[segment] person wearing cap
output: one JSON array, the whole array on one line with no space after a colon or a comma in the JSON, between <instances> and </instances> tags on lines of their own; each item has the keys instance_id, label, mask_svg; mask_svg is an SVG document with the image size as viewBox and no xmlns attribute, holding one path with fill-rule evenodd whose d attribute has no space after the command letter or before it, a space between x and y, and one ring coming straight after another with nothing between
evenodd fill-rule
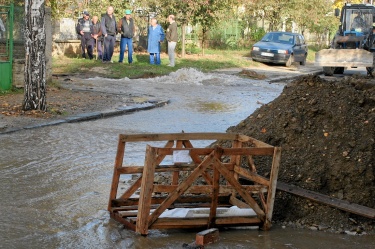
<instances>
[{"instance_id":1,"label":"person wearing cap","mask_svg":"<svg viewBox=\"0 0 375 249\"><path fill-rule=\"evenodd\" d=\"M175 66L175 50L178 39L177 28L177 24L175 21L175 16L173 15L169 15L168 17L168 21L170 24L166 32L166 38L168 42L168 50L169 62L170 62L168 66L173 67Z\"/></svg>"},{"instance_id":2,"label":"person wearing cap","mask_svg":"<svg viewBox=\"0 0 375 249\"><path fill-rule=\"evenodd\" d=\"M124 58L124 53L126 49L126 45L127 46L128 52L128 62L130 65L133 61L132 57L133 49L133 39L135 31L135 27L134 22L132 17L131 19L131 10L127 9L126 11L125 9L125 16L118 22L118 26L117 28L119 33L121 33L120 52L119 59L119 63L122 63Z\"/></svg>"},{"instance_id":3,"label":"person wearing cap","mask_svg":"<svg viewBox=\"0 0 375 249\"><path fill-rule=\"evenodd\" d=\"M92 23L90 19L90 15L88 11L83 11L83 17L79 19L76 28L76 30L78 34L81 41L81 46L82 58L86 58L86 49L89 59L93 59L93 47L94 41L92 37L91 36L92 27Z\"/></svg>"},{"instance_id":4,"label":"person wearing cap","mask_svg":"<svg viewBox=\"0 0 375 249\"><path fill-rule=\"evenodd\" d=\"M161 50L161 45L160 43L164 41L165 34L161 26L157 23L157 19L156 18L152 18L150 24L151 24L148 30L148 47L147 51L149 52L150 56L150 64L154 64L159 65L161 64L160 54Z\"/></svg>"},{"instance_id":5,"label":"person wearing cap","mask_svg":"<svg viewBox=\"0 0 375 249\"><path fill-rule=\"evenodd\" d=\"M97 55L100 61L101 60L102 60L103 53L102 52L102 43L103 39L102 35L101 26L100 22L98 20L98 16L94 16L93 15L92 20L93 25L91 37L97 42L95 42L95 46L97 51Z\"/></svg>"},{"instance_id":6,"label":"person wearing cap","mask_svg":"<svg viewBox=\"0 0 375 249\"><path fill-rule=\"evenodd\" d=\"M116 19L113 13L115 9L111 6L109 6L105 15L102 17L101 22L101 27L102 33L104 37L104 41L103 39L104 44L103 63L105 63L112 62L112 58L116 39L117 27Z\"/></svg>"}]
</instances>

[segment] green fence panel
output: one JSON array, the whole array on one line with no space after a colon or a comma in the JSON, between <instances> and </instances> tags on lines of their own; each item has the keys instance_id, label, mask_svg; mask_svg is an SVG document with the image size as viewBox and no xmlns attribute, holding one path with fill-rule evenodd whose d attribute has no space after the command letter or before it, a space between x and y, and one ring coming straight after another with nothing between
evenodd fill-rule
<instances>
[{"instance_id":1,"label":"green fence panel","mask_svg":"<svg viewBox=\"0 0 375 249\"><path fill-rule=\"evenodd\" d=\"M10 6L0 6L0 90L9 90L12 85L12 79L13 51L13 27L14 11L14 7L12 3Z\"/></svg>"}]
</instances>

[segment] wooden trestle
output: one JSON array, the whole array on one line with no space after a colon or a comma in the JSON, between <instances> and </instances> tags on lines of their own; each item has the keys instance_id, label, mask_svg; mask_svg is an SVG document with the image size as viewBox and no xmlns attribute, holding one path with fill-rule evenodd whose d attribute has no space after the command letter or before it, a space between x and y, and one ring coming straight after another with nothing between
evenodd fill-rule
<instances>
[{"instance_id":1,"label":"wooden trestle","mask_svg":"<svg viewBox=\"0 0 375 249\"><path fill-rule=\"evenodd\" d=\"M112 218L125 225L125 227L143 235L147 235L149 229L185 228L209 228L223 226L258 226L266 231L271 227L271 223L281 154L281 148L272 146L245 135L221 133L175 133L173 134L150 134L120 135L118 145L109 200L108 209ZM154 141L166 141L164 148L147 145L145 149L145 162L143 166L123 166L126 142L152 142ZM203 208L209 208L208 218L158 218L166 209L182 208ZM253 209L257 216L249 216L217 217L217 207L233 207ZM269 179L257 174L254 157L267 156L271 158ZM192 161L188 163L172 163L168 165L160 165L166 156L173 155L174 151L180 152L186 149ZM229 147L199 148L194 148L190 140L225 140ZM120 176L123 174L139 175L138 179L125 191L119 188ZM157 172L170 177L170 184L154 183ZM240 184L239 178L246 179L247 185ZM140 192L139 196L134 195L136 191Z\"/></svg>"}]
</instances>

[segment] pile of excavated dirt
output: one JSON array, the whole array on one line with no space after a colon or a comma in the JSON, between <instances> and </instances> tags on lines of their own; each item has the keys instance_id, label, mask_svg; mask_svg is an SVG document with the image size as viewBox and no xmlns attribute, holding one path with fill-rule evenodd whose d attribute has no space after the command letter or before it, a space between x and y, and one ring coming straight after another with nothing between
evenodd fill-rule
<instances>
[{"instance_id":1,"label":"pile of excavated dirt","mask_svg":"<svg viewBox=\"0 0 375 249\"><path fill-rule=\"evenodd\" d=\"M337 198L369 207L375 208L375 79L356 76L333 81L328 81L316 76L302 76L286 86L281 95L271 103L264 105L235 127L229 127L228 132L244 134L258 139L274 146L282 146L282 157L278 180ZM370 219L355 215L304 199L278 190L276 197L273 219L287 225L325 230L330 229L336 232L358 233L374 231L375 221ZM263 169L260 162L258 170L260 174L268 175L269 169Z\"/></svg>"}]
</instances>

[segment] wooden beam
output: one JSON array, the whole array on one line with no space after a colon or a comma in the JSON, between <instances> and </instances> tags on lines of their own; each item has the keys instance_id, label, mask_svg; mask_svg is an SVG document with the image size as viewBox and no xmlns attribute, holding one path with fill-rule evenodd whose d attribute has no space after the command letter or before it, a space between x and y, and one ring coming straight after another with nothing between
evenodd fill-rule
<instances>
[{"instance_id":1,"label":"wooden beam","mask_svg":"<svg viewBox=\"0 0 375 249\"><path fill-rule=\"evenodd\" d=\"M266 230L270 229L270 228L272 224L272 218L274 203L276 191L278 175L280 165L281 155L281 148L279 147L275 147L274 150L273 160L271 169L270 178L270 184L267 196L267 200L266 219L264 225L262 229Z\"/></svg>"},{"instance_id":2,"label":"wooden beam","mask_svg":"<svg viewBox=\"0 0 375 249\"><path fill-rule=\"evenodd\" d=\"M148 223L150 227L155 221L173 202L177 200L179 196L185 192L203 171L205 171L207 167L211 164L215 154L214 150L210 155L206 157L198 167L189 175L185 181L180 184L176 190L171 193L155 211L150 215Z\"/></svg>"},{"instance_id":3,"label":"wooden beam","mask_svg":"<svg viewBox=\"0 0 375 249\"><path fill-rule=\"evenodd\" d=\"M179 140L234 140L237 138L237 134L223 133L163 133L156 133L154 134L131 134L127 135L123 134L120 135L121 141L126 142L135 142L156 141Z\"/></svg>"},{"instance_id":4,"label":"wooden beam","mask_svg":"<svg viewBox=\"0 0 375 249\"><path fill-rule=\"evenodd\" d=\"M265 219L265 214L264 212L250 195L250 194L246 192L242 189L242 185L232 176L227 168L223 167L216 167L219 171L230 184L235 188L237 192L250 206L257 214L260 219L263 220ZM220 160L219 162L217 158L214 159L218 161L219 165L220 164Z\"/></svg>"},{"instance_id":5,"label":"wooden beam","mask_svg":"<svg viewBox=\"0 0 375 249\"><path fill-rule=\"evenodd\" d=\"M328 196L323 194L308 190L292 185L291 185L278 181L277 185L277 189L286 192L302 197L306 198L310 200L330 206L347 212L355 214L372 219L375 219L375 209L346 201L347 200L342 200Z\"/></svg>"},{"instance_id":6,"label":"wooden beam","mask_svg":"<svg viewBox=\"0 0 375 249\"><path fill-rule=\"evenodd\" d=\"M141 187L142 180L142 176L140 176L133 184L130 188L128 188L124 194L122 194L120 198L123 199L127 199L133 195L135 191Z\"/></svg>"},{"instance_id":7,"label":"wooden beam","mask_svg":"<svg viewBox=\"0 0 375 249\"><path fill-rule=\"evenodd\" d=\"M252 147L245 147L241 148L223 148L223 152L222 155L225 156L239 156L243 155L266 156L272 156L274 152L274 147L266 147L262 148ZM215 148L157 148L158 152L156 153L160 154L169 155L173 155L173 151L189 150L192 154L197 155L207 155L211 153L214 149Z\"/></svg>"},{"instance_id":8,"label":"wooden beam","mask_svg":"<svg viewBox=\"0 0 375 249\"><path fill-rule=\"evenodd\" d=\"M150 227L150 229L160 229L181 228L199 228L207 226L207 218L158 218ZM261 220L256 217L250 217L241 216L237 217L216 217L216 225L219 226L258 226L261 224Z\"/></svg>"},{"instance_id":9,"label":"wooden beam","mask_svg":"<svg viewBox=\"0 0 375 249\"><path fill-rule=\"evenodd\" d=\"M270 186L270 184L269 180L255 173L249 171L241 167L236 166L234 170L240 175L248 179L257 183L262 184L260 185Z\"/></svg>"},{"instance_id":10,"label":"wooden beam","mask_svg":"<svg viewBox=\"0 0 375 249\"><path fill-rule=\"evenodd\" d=\"M238 134L237 139L238 140L242 142L247 142L251 143L257 147L274 147L270 145L256 139L242 134Z\"/></svg>"},{"instance_id":11,"label":"wooden beam","mask_svg":"<svg viewBox=\"0 0 375 249\"><path fill-rule=\"evenodd\" d=\"M155 168L155 172L159 172L184 171L191 171L193 170L198 166L194 164L180 164L178 165L160 165ZM142 173L144 168L144 166L126 166L128 167L123 167L115 169L117 170L119 174L135 174Z\"/></svg>"},{"instance_id":12,"label":"wooden beam","mask_svg":"<svg viewBox=\"0 0 375 249\"><path fill-rule=\"evenodd\" d=\"M190 155L192 159L195 164L199 165L202 161L199 155L195 153L191 150L190 151ZM209 173L207 172L203 172L202 175L205 180L206 181L208 185L212 185L212 179ZM185 148L194 148L192 144L189 140L186 140L182 141Z\"/></svg>"},{"instance_id":13,"label":"wooden beam","mask_svg":"<svg viewBox=\"0 0 375 249\"><path fill-rule=\"evenodd\" d=\"M112 180L111 188L109 196L108 207L107 206L108 211L110 211L112 206L112 200L116 198L118 189L120 175L118 171L115 169L121 167L123 163L124 154L125 150L125 142L122 142L120 138L119 137L118 143L116 156L114 166L114 170Z\"/></svg>"},{"instance_id":14,"label":"wooden beam","mask_svg":"<svg viewBox=\"0 0 375 249\"><path fill-rule=\"evenodd\" d=\"M111 213L110 217L123 224L125 227L126 228L133 231L136 231L136 226L134 224L123 218L117 213Z\"/></svg>"},{"instance_id":15,"label":"wooden beam","mask_svg":"<svg viewBox=\"0 0 375 249\"><path fill-rule=\"evenodd\" d=\"M252 208L249 205L242 201L238 199L233 195L231 195L230 199L230 203L233 205L238 207L239 208Z\"/></svg>"},{"instance_id":16,"label":"wooden beam","mask_svg":"<svg viewBox=\"0 0 375 249\"><path fill-rule=\"evenodd\" d=\"M174 204L179 203L191 203L195 204L202 203L210 203L211 201L211 195L195 195L197 196L191 195L186 196L184 195L180 195L174 202ZM112 204L114 207L131 206L138 205L139 203L139 198L129 198L127 199L118 199L112 200ZM151 203L154 204L160 204L164 202L167 197L163 196L164 197L152 197L151 199ZM222 195L224 196L219 196L219 203L223 204L228 203L229 203L229 195Z\"/></svg>"},{"instance_id":17,"label":"wooden beam","mask_svg":"<svg viewBox=\"0 0 375 249\"><path fill-rule=\"evenodd\" d=\"M217 209L218 204L219 188L220 173L219 172L217 169L214 169L213 178L212 200L211 203L210 212L208 222L208 228L211 228L215 226L215 222Z\"/></svg>"},{"instance_id":18,"label":"wooden beam","mask_svg":"<svg viewBox=\"0 0 375 249\"><path fill-rule=\"evenodd\" d=\"M213 185L194 185L189 188L189 189L184 192L187 194L212 194ZM162 185L156 184L158 185L154 185L154 189L153 192L168 193L175 191L177 189L178 185ZM268 189L264 186L260 185L242 185L242 188L248 192L257 193L261 192L266 194L267 190ZM220 185L219 188L219 194L222 195L229 195L235 190L234 187L229 185L227 186Z\"/></svg>"},{"instance_id":19,"label":"wooden beam","mask_svg":"<svg viewBox=\"0 0 375 249\"><path fill-rule=\"evenodd\" d=\"M148 218L150 213L151 205L151 200L153 188L154 177L155 169L157 159L156 148L147 145L146 152L145 165L143 173L139 203L138 214L137 219L136 232L137 232L143 235L148 235Z\"/></svg>"}]
</instances>

